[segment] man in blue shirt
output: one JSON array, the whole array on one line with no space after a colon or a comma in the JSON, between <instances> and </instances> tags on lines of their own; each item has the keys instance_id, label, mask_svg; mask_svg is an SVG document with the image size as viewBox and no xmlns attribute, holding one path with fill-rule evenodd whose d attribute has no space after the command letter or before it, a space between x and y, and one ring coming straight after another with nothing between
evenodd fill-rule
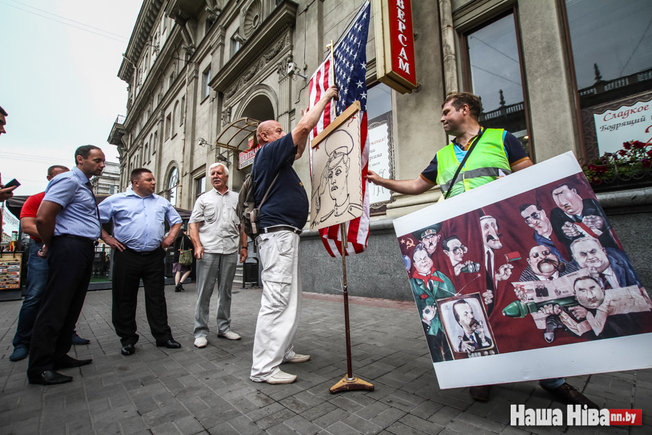
<instances>
[{"instance_id":1,"label":"man in blue shirt","mask_svg":"<svg viewBox=\"0 0 652 435\"><path fill-rule=\"evenodd\" d=\"M156 181L151 171L145 168L138 168L133 170L130 176L132 187L125 192L112 195L99 205L100 222L106 223L113 219L113 236L103 229L101 238L110 246L114 248L113 279L113 303L112 320L117 334L121 340L121 353L126 356L133 354L138 337L136 319L137 294L141 278L144 285L147 317L151 332L156 341L156 345L174 349L182 347L173 338L168 324L166 303L164 291L164 261L166 249L173 243L181 226L182 219L169 201L155 194ZM171 229L165 237L163 224L167 221Z\"/></svg>"},{"instance_id":2,"label":"man in blue shirt","mask_svg":"<svg viewBox=\"0 0 652 435\"><path fill-rule=\"evenodd\" d=\"M48 257L48 281L33 329L27 375L30 383L47 385L64 383L72 381L72 377L61 374L55 370L82 366L91 363L92 359L78 360L66 355L71 346L72 333L82 308L91 275L95 244L100 234L100 226L95 198L91 190L90 177L101 174L104 168L105 157L100 148L90 145L78 147L75 153L76 166L71 171L61 174L50 181L36 217L36 227L44 245L41 252Z\"/></svg>"},{"instance_id":3,"label":"man in blue shirt","mask_svg":"<svg viewBox=\"0 0 652 435\"><path fill-rule=\"evenodd\" d=\"M290 134L285 134L280 124L273 120L261 122L257 129L257 139L261 147L256 156L252 170L256 202L258 206L269 186L273 185L260 211L259 227L261 232L257 239L262 267L261 277L263 285L263 293L256 327L253 351L253 361L250 378L253 382L266 382L272 384L287 384L296 381L296 376L282 371L277 367L284 362L300 363L310 360L310 356L294 353L292 342L297 328L300 303L300 293L298 283L298 258L299 236L308 216L308 198L303 185L292 165L304 152L309 132L316 126L327 103L337 95L337 88L333 86L326 91L318 103L305 113Z\"/></svg>"}]
</instances>

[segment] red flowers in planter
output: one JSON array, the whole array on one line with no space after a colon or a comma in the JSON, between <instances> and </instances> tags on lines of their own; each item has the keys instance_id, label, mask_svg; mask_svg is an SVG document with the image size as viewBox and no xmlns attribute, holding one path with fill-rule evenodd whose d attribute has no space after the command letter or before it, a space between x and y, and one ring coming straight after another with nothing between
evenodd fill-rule
<instances>
[{"instance_id":1,"label":"red flowers in planter","mask_svg":"<svg viewBox=\"0 0 652 435\"><path fill-rule=\"evenodd\" d=\"M652 165L652 144L636 140L623 142L623 148L614 153L605 153L600 157L591 162L584 165L583 170L589 181L592 185L599 185L603 183L611 183L617 181L622 181L639 180L651 174L650 168Z\"/></svg>"}]
</instances>

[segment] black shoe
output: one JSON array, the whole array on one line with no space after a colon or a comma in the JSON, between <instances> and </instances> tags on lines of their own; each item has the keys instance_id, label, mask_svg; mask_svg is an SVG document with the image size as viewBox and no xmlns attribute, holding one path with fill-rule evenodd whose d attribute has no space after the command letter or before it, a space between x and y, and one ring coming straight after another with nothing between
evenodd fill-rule
<instances>
[{"instance_id":1,"label":"black shoe","mask_svg":"<svg viewBox=\"0 0 652 435\"><path fill-rule=\"evenodd\" d=\"M70 376L67 376L59 373L53 370L44 370L39 374L35 376L28 376L29 383L31 384L52 385L65 383L70 382L74 379Z\"/></svg>"},{"instance_id":2,"label":"black shoe","mask_svg":"<svg viewBox=\"0 0 652 435\"><path fill-rule=\"evenodd\" d=\"M84 366L92 363L92 359L76 359L71 357L65 354L62 359L54 363L55 370L71 368Z\"/></svg>"},{"instance_id":3,"label":"black shoe","mask_svg":"<svg viewBox=\"0 0 652 435\"><path fill-rule=\"evenodd\" d=\"M175 292L184 292L185 290L180 282L179 284L175 286Z\"/></svg>"},{"instance_id":4,"label":"black shoe","mask_svg":"<svg viewBox=\"0 0 652 435\"><path fill-rule=\"evenodd\" d=\"M171 338L164 342L157 342L156 345L158 347L164 347L172 349L176 349L181 348L181 344L176 341L172 338Z\"/></svg>"},{"instance_id":5,"label":"black shoe","mask_svg":"<svg viewBox=\"0 0 652 435\"><path fill-rule=\"evenodd\" d=\"M15 346L13 353L9 356L9 360L13 362L18 361L24 359L28 356L29 351L28 347L20 345L16 347Z\"/></svg>"},{"instance_id":6,"label":"black shoe","mask_svg":"<svg viewBox=\"0 0 652 435\"><path fill-rule=\"evenodd\" d=\"M75 332L73 332L72 339L72 344L75 345L86 345L90 344L90 340L83 338L82 338Z\"/></svg>"},{"instance_id":7,"label":"black shoe","mask_svg":"<svg viewBox=\"0 0 652 435\"><path fill-rule=\"evenodd\" d=\"M490 397L491 385L486 385L484 386L475 386L469 388L469 392L471 396L474 400L484 402L488 402Z\"/></svg>"},{"instance_id":8,"label":"black shoe","mask_svg":"<svg viewBox=\"0 0 652 435\"><path fill-rule=\"evenodd\" d=\"M125 344L121 349L121 354L125 356L127 356L131 355L135 353L135 345L133 344Z\"/></svg>"},{"instance_id":9,"label":"black shoe","mask_svg":"<svg viewBox=\"0 0 652 435\"><path fill-rule=\"evenodd\" d=\"M587 405L588 408L599 409L599 406L585 396L571 385L566 382L559 387L551 389L541 385L543 389L551 393L556 399L565 404L570 404Z\"/></svg>"}]
</instances>

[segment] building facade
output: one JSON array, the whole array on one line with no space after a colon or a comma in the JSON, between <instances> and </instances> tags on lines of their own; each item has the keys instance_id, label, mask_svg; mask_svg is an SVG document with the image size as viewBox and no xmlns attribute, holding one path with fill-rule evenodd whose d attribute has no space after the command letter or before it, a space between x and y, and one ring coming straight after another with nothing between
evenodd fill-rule
<instances>
[{"instance_id":1,"label":"building facade","mask_svg":"<svg viewBox=\"0 0 652 435\"><path fill-rule=\"evenodd\" d=\"M462 89L481 95L484 107L481 124L505 128L515 134L536 163L570 150L584 162L620 145L596 129L601 114L652 101L652 41L648 19L652 14L652 3L645 0L443 0L411 2L418 88L404 95L379 82L376 72L376 34L372 20L367 44L368 126L382 132L379 144L370 144L373 169L390 178L415 178L427 165L436 151L449 142L439 122L441 104L448 93ZM177 207L191 209L196 197L210 186L206 174L209 164L219 160L229 163L231 188L238 190L249 167L239 168L238 152L245 149L256 120L276 119L290 132L308 103L308 79L327 54L327 43L342 35L364 1L318 0L144 0L118 74L128 85L127 115L115 121L108 140L120 150L120 188L126 188L130 170L141 165L154 171L160 191ZM349 286L352 294L398 298L411 298L390 220L436 201L441 196L438 186L417 197L394 195L372 186L372 231L367 252L349 259ZM612 209L620 235L629 251L642 250L641 260L633 260L646 281L652 275L642 242L634 235L649 217L651 192L645 189L628 194L606 193L602 205ZM302 237L304 270L304 289L312 291L337 292L339 263L326 255L316 234L308 231ZM309 185L308 158L294 163L305 184ZM378 277L371 283L365 277L371 273ZM633 194L639 203L626 200Z\"/></svg>"},{"instance_id":2,"label":"building facade","mask_svg":"<svg viewBox=\"0 0 652 435\"><path fill-rule=\"evenodd\" d=\"M94 194L97 195L108 196L117 193L121 191L120 186L121 176L120 169L121 169L119 164L114 162L105 162L105 167L101 175L92 178L91 183Z\"/></svg>"}]
</instances>

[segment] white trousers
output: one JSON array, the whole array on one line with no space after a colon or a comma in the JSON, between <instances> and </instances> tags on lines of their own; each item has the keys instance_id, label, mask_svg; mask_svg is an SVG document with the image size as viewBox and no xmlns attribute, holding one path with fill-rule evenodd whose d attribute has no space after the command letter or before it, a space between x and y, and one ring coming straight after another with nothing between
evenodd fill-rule
<instances>
[{"instance_id":1,"label":"white trousers","mask_svg":"<svg viewBox=\"0 0 652 435\"><path fill-rule=\"evenodd\" d=\"M257 382L262 382L279 370L278 366L286 359L292 358L294 354L292 343L297 329L301 299L300 286L298 272L298 261L299 235L289 231L280 231L258 236L257 241L262 268L261 277L263 288L260 311L257 320L253 349L253 361L250 379Z\"/></svg>"}]
</instances>

